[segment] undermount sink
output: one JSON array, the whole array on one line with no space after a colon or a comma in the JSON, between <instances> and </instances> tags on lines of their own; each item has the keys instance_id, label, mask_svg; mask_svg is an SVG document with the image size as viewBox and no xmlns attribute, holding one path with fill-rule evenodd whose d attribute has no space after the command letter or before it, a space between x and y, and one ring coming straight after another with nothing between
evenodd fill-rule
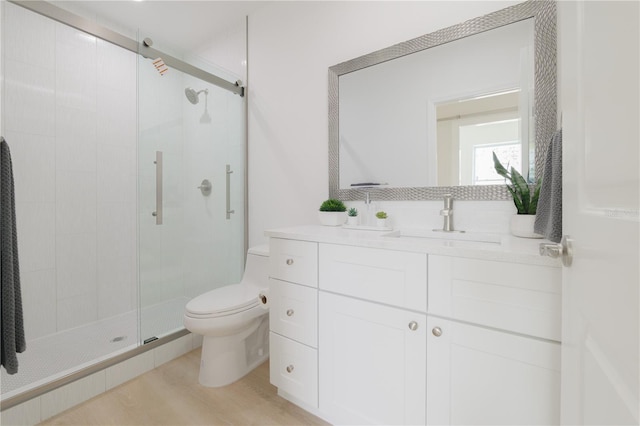
<instances>
[{"instance_id":1,"label":"undermount sink","mask_svg":"<svg viewBox=\"0 0 640 426\"><path fill-rule=\"evenodd\" d=\"M383 235L383 237L417 240L422 239L430 239L447 240L477 242L499 244L501 243L501 235L493 233L469 232L460 232L456 231L452 232L448 232L426 229L401 229Z\"/></svg>"}]
</instances>

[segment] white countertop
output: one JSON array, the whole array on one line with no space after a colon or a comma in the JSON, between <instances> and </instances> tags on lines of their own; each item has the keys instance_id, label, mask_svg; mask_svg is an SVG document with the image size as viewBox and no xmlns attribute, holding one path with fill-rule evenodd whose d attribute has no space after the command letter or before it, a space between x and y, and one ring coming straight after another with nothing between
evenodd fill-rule
<instances>
[{"instance_id":1,"label":"white countertop","mask_svg":"<svg viewBox=\"0 0 640 426\"><path fill-rule=\"evenodd\" d=\"M407 237L393 237L391 231L378 231L351 229L335 226L308 225L266 230L265 235L269 237L366 247L442 255L548 266L561 267L561 260L539 256L539 244L549 240L520 238L505 234L485 234L488 240L494 240L500 242L484 242L457 240L448 238L463 238L472 239L477 236L481 240L484 235L480 233L457 236L443 235L443 238Z\"/></svg>"}]
</instances>

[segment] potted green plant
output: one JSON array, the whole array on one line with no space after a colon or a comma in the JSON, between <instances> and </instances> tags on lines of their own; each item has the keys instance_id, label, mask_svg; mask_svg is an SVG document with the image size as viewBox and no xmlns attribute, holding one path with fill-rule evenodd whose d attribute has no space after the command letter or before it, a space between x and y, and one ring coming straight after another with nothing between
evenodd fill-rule
<instances>
[{"instance_id":1,"label":"potted green plant","mask_svg":"<svg viewBox=\"0 0 640 426\"><path fill-rule=\"evenodd\" d=\"M385 227L386 225L386 220L388 216L386 212L382 211L378 211L375 215L377 219L377 226L380 227Z\"/></svg>"},{"instance_id":2,"label":"potted green plant","mask_svg":"<svg viewBox=\"0 0 640 426\"><path fill-rule=\"evenodd\" d=\"M358 211L357 209L352 207L348 209L347 213L348 217L347 218L347 224L353 226L357 226L358 224Z\"/></svg>"},{"instance_id":3,"label":"potted green plant","mask_svg":"<svg viewBox=\"0 0 640 426\"><path fill-rule=\"evenodd\" d=\"M510 230L513 235L526 238L541 238L543 236L534 232L534 224L542 179L538 179L532 191L528 182L516 169L512 167L508 170L501 164L494 151L493 156L494 167L497 173L508 181L506 185L508 190L512 197L518 213L512 216L510 223Z\"/></svg>"},{"instance_id":4,"label":"potted green plant","mask_svg":"<svg viewBox=\"0 0 640 426\"><path fill-rule=\"evenodd\" d=\"M344 224L346 219L346 207L342 201L334 199L328 199L321 204L319 211L319 219L322 225L329 226L338 226Z\"/></svg>"}]
</instances>

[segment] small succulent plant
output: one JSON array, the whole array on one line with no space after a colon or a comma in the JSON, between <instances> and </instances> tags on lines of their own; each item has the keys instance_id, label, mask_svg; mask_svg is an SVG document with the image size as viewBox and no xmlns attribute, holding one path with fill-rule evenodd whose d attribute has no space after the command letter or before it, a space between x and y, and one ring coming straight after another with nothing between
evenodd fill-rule
<instances>
[{"instance_id":1,"label":"small succulent plant","mask_svg":"<svg viewBox=\"0 0 640 426\"><path fill-rule=\"evenodd\" d=\"M325 212L344 212L347 210L346 207L342 201L334 199L328 199L322 203L319 210Z\"/></svg>"},{"instance_id":2,"label":"small succulent plant","mask_svg":"<svg viewBox=\"0 0 640 426\"><path fill-rule=\"evenodd\" d=\"M358 211L357 209L352 207L353 208L349 208L347 213L349 217L357 217L358 215Z\"/></svg>"},{"instance_id":3,"label":"small succulent plant","mask_svg":"<svg viewBox=\"0 0 640 426\"><path fill-rule=\"evenodd\" d=\"M376 217L379 219L386 219L388 217L386 212L382 211L380 211L376 213Z\"/></svg>"}]
</instances>

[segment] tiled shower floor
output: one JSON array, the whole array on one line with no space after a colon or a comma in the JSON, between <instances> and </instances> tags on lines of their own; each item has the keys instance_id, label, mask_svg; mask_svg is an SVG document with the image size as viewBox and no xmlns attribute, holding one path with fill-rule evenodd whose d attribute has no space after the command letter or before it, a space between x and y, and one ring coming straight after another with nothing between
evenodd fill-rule
<instances>
[{"instance_id":1,"label":"tiled shower floor","mask_svg":"<svg viewBox=\"0 0 640 426\"><path fill-rule=\"evenodd\" d=\"M18 356L19 368L17 374L8 375L3 368L0 374L0 386L2 400L29 390L126 351L135 348L138 344L138 316L136 310L125 314L47 336L27 342L27 350ZM160 337L183 328L182 319L185 305L189 299L179 298L143 309L142 316L141 333L144 339L153 336Z\"/></svg>"}]
</instances>

